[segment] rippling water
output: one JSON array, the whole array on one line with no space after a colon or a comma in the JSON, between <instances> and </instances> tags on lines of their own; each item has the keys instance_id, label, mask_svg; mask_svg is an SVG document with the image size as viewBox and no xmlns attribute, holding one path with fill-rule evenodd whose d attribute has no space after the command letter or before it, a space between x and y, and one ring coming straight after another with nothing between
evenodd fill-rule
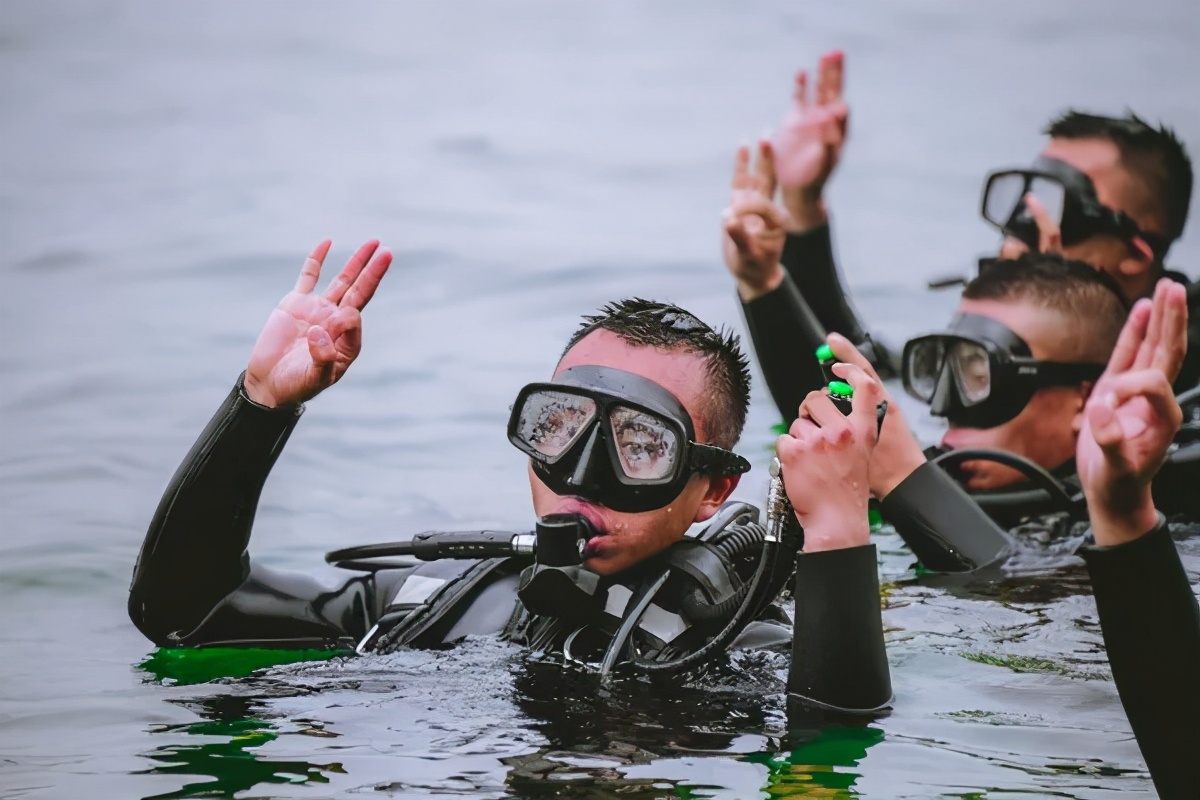
<instances>
[{"instance_id":1,"label":"rippling water","mask_svg":"<svg viewBox=\"0 0 1200 800\"><path fill-rule=\"evenodd\" d=\"M880 328L901 338L945 318L955 298L920 290L924 278L965 267L995 239L975 214L981 175L991 166L1026 162L1039 147L1038 127L1067 104L1169 120L1200 153L1200 112L1193 101L1200 13L1190 0L1146 6L1114 3L549 3L9 3L0 4L0 372L0 646L0 795L7 797L347 797L375 791L390 796L731 797L848 792L866 797L1110 797L1153 792L1109 678L1085 575L1060 546L1031 545L1018 574L960 582L915 577L895 537L880 536L896 711L864 728L813 728L789 716L781 691L787 661L748 655L704 687L620 685L605 693L486 639L449 651L286 665L247 677L208 681L156 659L123 612L129 574L149 517L170 474L241 368L263 319L317 239L333 236L337 261L372 236L395 248L398 262L367 314L365 353L344 383L312 404L265 491L252 551L264 563L313 570L325 549L435 528L529 527L523 460L502 436L509 402L521 384L546 375L576 317L613 297L636 294L676 301L711 321L742 325L716 245L732 149L781 118L793 70L833 45L847 49L853 138L831 192L841 256L860 306ZM760 385L742 449L756 465L738 496L761 501L773 413ZM1194 229L1172 254L1193 275L1200 249ZM1196 539L1181 543L1193 583L1200 583Z\"/></svg>"}]
</instances>

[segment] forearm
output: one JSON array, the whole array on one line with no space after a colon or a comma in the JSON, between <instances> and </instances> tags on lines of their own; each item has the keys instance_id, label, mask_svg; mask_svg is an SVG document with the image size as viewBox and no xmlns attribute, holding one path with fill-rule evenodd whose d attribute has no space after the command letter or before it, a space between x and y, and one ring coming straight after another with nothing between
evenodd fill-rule
<instances>
[{"instance_id":1,"label":"forearm","mask_svg":"<svg viewBox=\"0 0 1200 800\"><path fill-rule=\"evenodd\" d=\"M1013 544L1012 537L992 521L978 504L948 475L936 465L927 463L919 466L881 500L881 511L884 518L891 523L920 561L929 569L950 572L970 571L994 562L1008 554Z\"/></svg>"},{"instance_id":2,"label":"forearm","mask_svg":"<svg viewBox=\"0 0 1200 800\"><path fill-rule=\"evenodd\" d=\"M742 306L757 359L770 393L785 421L789 423L796 418L800 403L808 393L824 385L824 376L814 356L815 348L825 342L825 331L793 283L786 277L776 289Z\"/></svg>"},{"instance_id":3,"label":"forearm","mask_svg":"<svg viewBox=\"0 0 1200 800\"><path fill-rule=\"evenodd\" d=\"M142 632L159 645L167 642L172 634L189 632L250 574L246 550L261 490L270 470L303 409L266 409L251 402L240 390L240 379L175 473L155 513L135 567L129 602L129 615Z\"/></svg>"},{"instance_id":4,"label":"forearm","mask_svg":"<svg viewBox=\"0 0 1200 800\"><path fill-rule=\"evenodd\" d=\"M857 345L866 340L867 334L849 300L837 268L833 251L830 225L826 223L800 233L788 234L781 258L781 263L801 294L812 306L821 325L829 331L840 333Z\"/></svg>"},{"instance_id":5,"label":"forearm","mask_svg":"<svg viewBox=\"0 0 1200 800\"><path fill-rule=\"evenodd\" d=\"M1177 551L1165 524L1159 524L1154 530L1133 541L1110 547L1088 547L1081 551L1092 579L1101 627L1114 679L1124 708L1159 793L1162 798L1200 797L1200 725L1200 611Z\"/></svg>"},{"instance_id":6,"label":"forearm","mask_svg":"<svg viewBox=\"0 0 1200 800\"><path fill-rule=\"evenodd\" d=\"M797 557L795 595L795 619L792 662L788 679L788 692L804 701L840 710L867 713L880 711L892 701L890 674L883 637L876 551L872 544L854 547L801 554Z\"/></svg>"}]
</instances>

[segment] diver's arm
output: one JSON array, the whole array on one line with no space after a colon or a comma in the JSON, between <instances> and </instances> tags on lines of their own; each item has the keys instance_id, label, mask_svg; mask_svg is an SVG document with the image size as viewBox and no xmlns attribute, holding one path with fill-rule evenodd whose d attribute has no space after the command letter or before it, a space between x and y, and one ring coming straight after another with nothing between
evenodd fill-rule
<instances>
[{"instance_id":1,"label":"diver's arm","mask_svg":"<svg viewBox=\"0 0 1200 800\"><path fill-rule=\"evenodd\" d=\"M781 263L801 294L811 305L821 325L828 331L840 333L857 345L867 340L867 334L845 291L834 257L830 225L826 223L801 232L788 232L781 259Z\"/></svg>"},{"instance_id":2,"label":"diver's arm","mask_svg":"<svg viewBox=\"0 0 1200 800\"><path fill-rule=\"evenodd\" d=\"M790 280L785 275L781 283L774 289L742 305L755 353L769 391L787 425L796 418L798 408L808 393L822 387L825 382L824 374L813 356L814 349L825 341L825 332L816 316Z\"/></svg>"},{"instance_id":3,"label":"diver's arm","mask_svg":"<svg viewBox=\"0 0 1200 800\"><path fill-rule=\"evenodd\" d=\"M1013 540L1010 534L999 527L953 478L936 465L926 462L917 467L881 499L881 511L884 518L891 523L920 561L929 569L948 572L962 572L977 569L1007 556L1011 551Z\"/></svg>"},{"instance_id":4,"label":"diver's arm","mask_svg":"<svg viewBox=\"0 0 1200 800\"><path fill-rule=\"evenodd\" d=\"M891 703L892 695L890 674L883 637L876 548L873 544L854 547L799 554L796 567L793 655L788 681L788 691L802 700L838 710L862 713L878 712Z\"/></svg>"},{"instance_id":5,"label":"diver's arm","mask_svg":"<svg viewBox=\"0 0 1200 800\"><path fill-rule=\"evenodd\" d=\"M1081 550L1093 584L1104 641L1121 701L1161 798L1200 798L1200 691L1200 610L1166 525L1161 523L1152 531L1132 541L1108 547L1089 547Z\"/></svg>"},{"instance_id":6,"label":"diver's arm","mask_svg":"<svg viewBox=\"0 0 1200 800\"><path fill-rule=\"evenodd\" d=\"M368 583L331 590L308 578L251 566L246 551L261 490L270 470L301 415L303 406L269 409L248 399L239 380L177 470L154 515L134 572L129 601L130 618L145 635L158 645L196 644L249 639L278 641L292 638L331 639L355 634L366 625L366 608L373 606Z\"/></svg>"}]
</instances>

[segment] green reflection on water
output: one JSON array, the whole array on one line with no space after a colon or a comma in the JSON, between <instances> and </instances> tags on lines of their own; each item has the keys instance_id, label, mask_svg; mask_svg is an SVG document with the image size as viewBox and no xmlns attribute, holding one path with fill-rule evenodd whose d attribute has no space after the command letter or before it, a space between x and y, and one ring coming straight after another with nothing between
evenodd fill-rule
<instances>
[{"instance_id":1,"label":"green reflection on water","mask_svg":"<svg viewBox=\"0 0 1200 800\"><path fill-rule=\"evenodd\" d=\"M159 764L138 774L156 774L209 776L212 780L186 784L178 790L149 797L144 800L164 800L168 798L207 797L229 797L263 783L329 783L324 773L346 773L341 763L313 764L301 761L263 759L251 750L273 741L281 734L275 726L251 715L235 719L213 719L195 723L154 728L154 732L223 737L224 741L162 746L145 756Z\"/></svg>"},{"instance_id":2,"label":"green reflection on water","mask_svg":"<svg viewBox=\"0 0 1200 800\"><path fill-rule=\"evenodd\" d=\"M884 739L884 731L878 728L864 727L834 727L820 730L814 738L785 753L759 753L746 756L743 760L765 765L769 773L765 790L773 798L808 796L831 797L856 797L851 787L860 775L858 771L838 770L839 767L855 767L865 756L868 749Z\"/></svg>"},{"instance_id":3,"label":"green reflection on water","mask_svg":"<svg viewBox=\"0 0 1200 800\"><path fill-rule=\"evenodd\" d=\"M151 674L156 681L182 685L194 685L228 677L241 677L266 667L305 661L328 660L340 655L347 655L349 651L311 649L301 650L211 647L213 648L160 648L139 664L139 668Z\"/></svg>"}]
</instances>

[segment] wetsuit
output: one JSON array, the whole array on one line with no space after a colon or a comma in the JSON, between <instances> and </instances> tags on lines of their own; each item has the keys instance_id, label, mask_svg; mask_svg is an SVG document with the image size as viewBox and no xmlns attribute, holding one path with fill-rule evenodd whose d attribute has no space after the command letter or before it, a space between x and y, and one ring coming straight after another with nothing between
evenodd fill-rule
<instances>
[{"instance_id":1,"label":"wetsuit","mask_svg":"<svg viewBox=\"0 0 1200 800\"><path fill-rule=\"evenodd\" d=\"M834 259L828 224L800 234L788 234L781 261L786 271L782 285L763 296L742 305L757 358L769 390L786 423L793 421L803 397L824 385L824 375L811 354L825 339L827 332L837 332L848 338L871 361L882 379L897 375L900 358L866 331L846 296ZM1168 461L1157 475L1153 487L1156 506L1167 515L1200 522L1200 493L1193 488L1200 484L1200 458L1193 457L1186 460ZM1195 386L1200 379L1200 283L1189 284L1186 277L1175 272L1167 275L1188 286L1188 350L1174 389L1178 392ZM1055 471L1058 477L1070 480L1073 470L1068 463ZM998 511L1012 504L999 502L990 504L990 509ZM1004 525L1011 521L999 518Z\"/></svg>"},{"instance_id":2,"label":"wetsuit","mask_svg":"<svg viewBox=\"0 0 1200 800\"><path fill-rule=\"evenodd\" d=\"M1111 547L1089 547L1081 550L1091 576L1105 644L1118 692L1161 799L1200 797L1200 613L1178 553L1163 520L1154 531L1134 541Z\"/></svg>"},{"instance_id":3,"label":"wetsuit","mask_svg":"<svg viewBox=\"0 0 1200 800\"><path fill-rule=\"evenodd\" d=\"M562 649L559 625L543 624L524 610L516 596L517 560L435 561L415 568L378 570L325 585L310 576L276 570L252 562L246 553L258 500L267 476L302 413L302 407L271 409L252 402L238 382L178 469L156 511L135 568L129 599L130 618L151 641L160 646L354 647L370 635L376 623L394 613L438 600L447 611L404 643L430 647L471 634L502 634L513 640L544 649ZM788 685L793 694L819 705L854 711L874 711L891 703L890 679L883 640L875 546L866 546L798 555L796 565L796 618L792 630L810 657L794 669Z\"/></svg>"},{"instance_id":4,"label":"wetsuit","mask_svg":"<svg viewBox=\"0 0 1200 800\"><path fill-rule=\"evenodd\" d=\"M1081 551L1091 573L1105 641L1115 681L1138 742L1162 798L1200 798L1200 620L1197 604L1165 524L1137 541L1115 547L1090 547ZM806 393L823 385L825 377L810 355L828 331L836 331L854 342L884 378L898 373L898 359L867 334L846 297L833 257L828 225L800 234L789 235L782 260L787 275L778 289L743 306L756 352L770 390L786 421L793 419ZM972 569L972 562L1003 556L1003 543L1012 539L979 509L978 505L941 470L927 463L916 470L882 501L882 511L921 560L933 569L953 569L957 555L963 568ZM1163 511L1192 520L1200 519L1200 461L1193 460L1162 468L1153 485L1156 505ZM1175 385L1177 392L1196 385L1200 377L1200 283L1188 285L1188 355ZM1169 276L1187 285L1186 277L1170 272Z\"/></svg>"}]
</instances>

